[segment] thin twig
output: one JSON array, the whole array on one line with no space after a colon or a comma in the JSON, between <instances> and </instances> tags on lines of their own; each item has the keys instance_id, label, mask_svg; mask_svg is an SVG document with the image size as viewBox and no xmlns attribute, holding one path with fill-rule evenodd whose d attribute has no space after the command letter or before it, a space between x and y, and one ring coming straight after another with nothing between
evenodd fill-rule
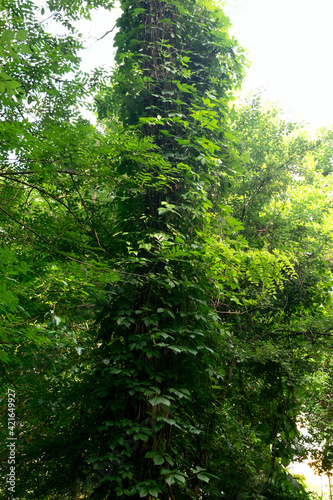
<instances>
[{"instance_id":1,"label":"thin twig","mask_svg":"<svg viewBox=\"0 0 333 500\"><path fill-rule=\"evenodd\" d=\"M91 46L101 40L109 34L116 28L117 24L115 24L112 29L108 31L101 37L95 40L91 45Z\"/></svg>"}]
</instances>

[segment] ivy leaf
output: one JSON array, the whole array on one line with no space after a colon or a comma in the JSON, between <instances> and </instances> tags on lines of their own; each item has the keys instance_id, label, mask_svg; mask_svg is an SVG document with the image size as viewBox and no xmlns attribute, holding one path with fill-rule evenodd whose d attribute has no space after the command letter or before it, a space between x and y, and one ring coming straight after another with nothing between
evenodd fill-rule
<instances>
[{"instance_id":1,"label":"ivy leaf","mask_svg":"<svg viewBox=\"0 0 333 500\"><path fill-rule=\"evenodd\" d=\"M164 404L168 406L170 406L171 402L168 398L161 396L157 396L148 399L149 403L153 406L160 404Z\"/></svg>"},{"instance_id":2,"label":"ivy leaf","mask_svg":"<svg viewBox=\"0 0 333 500\"><path fill-rule=\"evenodd\" d=\"M156 451L146 452L145 458L152 458L154 462L155 465L162 465L164 462L165 461L163 457L160 452Z\"/></svg>"},{"instance_id":3,"label":"ivy leaf","mask_svg":"<svg viewBox=\"0 0 333 500\"><path fill-rule=\"evenodd\" d=\"M211 478L207 477L209 476L201 472L198 474L197 475L198 479L199 479L207 483L209 483L210 479Z\"/></svg>"}]
</instances>

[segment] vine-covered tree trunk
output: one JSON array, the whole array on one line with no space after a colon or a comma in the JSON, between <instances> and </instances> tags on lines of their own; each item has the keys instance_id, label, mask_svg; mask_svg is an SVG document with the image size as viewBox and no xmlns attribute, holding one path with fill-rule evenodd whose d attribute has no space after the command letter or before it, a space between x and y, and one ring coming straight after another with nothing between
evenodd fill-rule
<instances>
[{"instance_id":1,"label":"vine-covered tree trunk","mask_svg":"<svg viewBox=\"0 0 333 500\"><path fill-rule=\"evenodd\" d=\"M211 183L221 184L228 173L228 158L222 166L219 157L228 155L224 132L227 128L224 116L230 92L240 76L240 67L227 31L228 22L221 12L204 2L153 1L122 2L123 14L118 23L120 30L116 38L119 66L114 78L112 99L102 98L104 105L98 111L108 127L113 123L106 109L118 109L118 116L125 129L132 127L142 140L151 143L155 153L144 161L124 151L117 171L121 184L115 195L116 211L116 232L123 240L123 244L110 249L118 256L118 268L123 274L123 280L112 291L109 303L101 313L99 338L102 345L98 350L109 363L102 376L105 393L105 427L114 441L124 433L134 438L136 446L130 450L123 445L118 457L127 450L128 457L119 465L118 474L110 479L110 488L120 495L155 496L164 500L199 496L209 478L204 472L209 465L211 440L214 429L211 388L218 347L218 318L210 306L212 286L207 276L201 250L204 240L200 234L207 225L214 201L209 194Z\"/></svg>"}]
</instances>

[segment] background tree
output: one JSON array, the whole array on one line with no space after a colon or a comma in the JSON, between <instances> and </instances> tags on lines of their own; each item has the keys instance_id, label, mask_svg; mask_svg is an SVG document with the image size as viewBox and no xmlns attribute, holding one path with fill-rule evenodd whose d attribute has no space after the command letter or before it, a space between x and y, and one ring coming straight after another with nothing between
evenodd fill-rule
<instances>
[{"instance_id":1,"label":"background tree","mask_svg":"<svg viewBox=\"0 0 333 500\"><path fill-rule=\"evenodd\" d=\"M238 414L235 419L250 428L242 431L244 437L237 446L249 451L247 457L240 468L242 477L251 463L257 477L265 478L261 488L256 484L255 489L265 495L283 495L281 489L286 488L285 497L291 494L284 481L281 465L287 465L295 455L302 456L298 441L297 418L308 403L306 396L310 392L309 381L324 361L331 345L332 320L331 277L332 269L330 256L331 240L331 208L330 179L323 176L321 158L327 147L327 141L309 139L299 126L286 124L279 116L276 109L260 105L257 97L239 109L237 121L240 152L243 156L244 170L232 187L229 202L234 208L235 218L243 222L243 231L252 250L245 253L246 277L240 274L228 293L224 286L223 303L224 313L235 332L239 353L229 362L228 373L232 370L232 381L229 396L233 404L226 407L226 413L232 416L233 410ZM263 260L264 250L272 255L288 258L293 271L285 267L283 284L263 287L258 277L273 275L266 270L267 262ZM260 249L257 255L262 261L254 263L253 249ZM265 153L264 168L260 176L255 173L261 169L261 158ZM254 437L249 447L251 431L260 444L257 452ZM284 175L279 180L278 164L283 165ZM238 286L243 293L237 293L238 304L234 298ZM250 275L251 269L255 272L258 282ZM266 455L259 450L267 450L267 444L271 450ZM290 155L290 146L299 153ZM272 130L276 131L277 141L270 140L275 136ZM252 140L252 134L257 140L259 147ZM256 125L250 135L254 118ZM267 137L260 144L259 137ZM299 150L297 144L303 144Z\"/></svg>"}]
</instances>

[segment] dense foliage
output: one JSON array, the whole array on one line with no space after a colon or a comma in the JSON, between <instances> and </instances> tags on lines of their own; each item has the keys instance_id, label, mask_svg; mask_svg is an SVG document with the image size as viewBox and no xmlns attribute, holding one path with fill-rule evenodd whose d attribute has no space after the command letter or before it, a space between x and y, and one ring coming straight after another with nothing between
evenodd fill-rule
<instances>
[{"instance_id":1,"label":"dense foliage","mask_svg":"<svg viewBox=\"0 0 333 500\"><path fill-rule=\"evenodd\" d=\"M310 448L317 469L329 473L332 467L331 383L332 377L332 251L331 132L322 131L312 138L303 126L282 120L278 108L264 103L259 94L236 106L232 97L242 81L245 63L242 50L228 33L229 21L212 2L201 0L155 0L121 1L123 15L118 20L116 68L110 77L78 73L80 38L74 27L79 16L89 17L92 8L112 8L112 2L50 1L42 8L32 2L0 0L1 71L0 168L0 247L1 395L4 406L1 443L8 439L7 389L16 390L16 468L15 498L111 500L115 498L184 499L315 499L285 468L295 458L303 459ZM88 91L94 95L99 123L97 128L81 117L80 107ZM51 16L67 34L52 35L44 18ZM1 452L3 477L8 474L8 449L5 444ZM310 432L305 440L299 430L301 420ZM0 488L1 498L9 498L5 479Z\"/></svg>"}]
</instances>

